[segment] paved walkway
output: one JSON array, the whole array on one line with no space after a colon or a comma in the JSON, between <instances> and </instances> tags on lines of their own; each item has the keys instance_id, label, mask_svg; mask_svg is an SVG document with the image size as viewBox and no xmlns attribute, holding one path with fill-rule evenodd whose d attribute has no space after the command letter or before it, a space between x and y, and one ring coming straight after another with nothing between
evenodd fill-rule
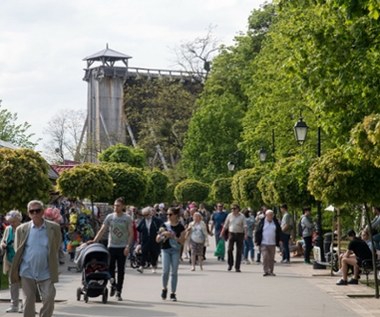
<instances>
[{"instance_id":1,"label":"paved walkway","mask_svg":"<svg viewBox=\"0 0 380 317\"><path fill-rule=\"evenodd\" d=\"M57 302L54 316L59 317L71 316L78 317L103 316L157 317L230 316L242 317L261 316L301 317L341 316L350 317L359 316L363 317L380 316L380 300L373 298L349 298L347 294L374 294L373 290L363 285L353 286L336 286L335 281L339 278L328 276L329 270L313 270L312 266L303 264L301 259L294 259L290 265L277 264L275 268L276 277L263 277L261 264L242 265L242 273L228 272L226 263L219 262L212 256L212 252L208 252L208 258L204 266L204 271L191 272L189 264L185 263L180 266L179 275L179 283L177 292L178 302L162 301L160 297L161 287L160 269L157 274L152 274L149 269L142 274L128 267L126 272L125 289L123 296L124 302L117 302L112 297L106 305L101 302L101 297L91 298L86 305L82 299L79 303L76 299L76 290L80 285L81 274L67 271L65 266L61 275L60 282L57 286ZM9 304L9 291L1 291L0 296L0 316L22 316L17 313L4 313Z\"/></svg>"}]
</instances>

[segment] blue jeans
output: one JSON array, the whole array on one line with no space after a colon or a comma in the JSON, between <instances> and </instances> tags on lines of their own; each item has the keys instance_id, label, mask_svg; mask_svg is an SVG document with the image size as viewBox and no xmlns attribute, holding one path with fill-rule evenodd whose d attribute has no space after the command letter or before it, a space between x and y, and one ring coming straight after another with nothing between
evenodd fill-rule
<instances>
[{"instance_id":1,"label":"blue jeans","mask_svg":"<svg viewBox=\"0 0 380 317\"><path fill-rule=\"evenodd\" d=\"M162 254L161 252L162 260L162 268L163 272L162 277L163 289L167 289L167 287L169 279L169 273L171 273L171 292L174 293L176 292L178 277L178 271L180 255L180 251L172 248L168 248L170 249L162 249Z\"/></svg>"},{"instance_id":2,"label":"blue jeans","mask_svg":"<svg viewBox=\"0 0 380 317\"><path fill-rule=\"evenodd\" d=\"M248 235L247 239L244 240L244 259L247 260L248 260L248 256L250 253L250 257L253 261L254 257L254 248L253 237L249 237Z\"/></svg>"}]
</instances>

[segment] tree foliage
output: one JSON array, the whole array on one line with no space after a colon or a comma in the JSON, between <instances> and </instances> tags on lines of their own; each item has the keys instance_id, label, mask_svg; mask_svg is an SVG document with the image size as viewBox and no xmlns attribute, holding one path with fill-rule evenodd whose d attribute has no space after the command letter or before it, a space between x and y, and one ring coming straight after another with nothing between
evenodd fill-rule
<instances>
[{"instance_id":1,"label":"tree foliage","mask_svg":"<svg viewBox=\"0 0 380 317\"><path fill-rule=\"evenodd\" d=\"M125 87L124 102L126 117L139 147L146 151L150 166L162 167L162 163L157 155L157 147L158 145L168 166L174 167L180 158L180 154L183 146L184 135L187 129L189 120L195 107L195 100L202 88L201 82L192 82L190 78L183 78L183 81L160 78L161 79L142 79L128 80Z\"/></svg>"},{"instance_id":2,"label":"tree foliage","mask_svg":"<svg viewBox=\"0 0 380 317\"><path fill-rule=\"evenodd\" d=\"M31 200L36 199L47 202L49 195L49 191L52 187L51 183L48 177L48 172L49 166L45 160L35 151L28 149L20 149L16 150L10 149L0 148L0 212L5 213L12 209L26 210L27 203Z\"/></svg>"},{"instance_id":3,"label":"tree foliage","mask_svg":"<svg viewBox=\"0 0 380 317\"><path fill-rule=\"evenodd\" d=\"M188 179L183 181L176 185L174 192L175 199L179 202L185 202L192 201L201 202L207 199L208 195L209 195L210 189L209 185L192 179Z\"/></svg>"},{"instance_id":4,"label":"tree foliage","mask_svg":"<svg viewBox=\"0 0 380 317\"><path fill-rule=\"evenodd\" d=\"M364 118L362 122L358 123L356 127L353 129L351 134L352 138L352 143L356 149L355 154L362 158L371 162L377 167L380 167L380 114L372 114Z\"/></svg>"},{"instance_id":5,"label":"tree foliage","mask_svg":"<svg viewBox=\"0 0 380 317\"><path fill-rule=\"evenodd\" d=\"M99 200L105 197L109 198L111 197L114 185L112 179L102 165L87 163L85 164L78 165L71 169L63 172L58 179L57 182L58 189L62 195L72 198L81 199L87 198L93 201Z\"/></svg>"},{"instance_id":6,"label":"tree foliage","mask_svg":"<svg viewBox=\"0 0 380 317\"><path fill-rule=\"evenodd\" d=\"M151 204L166 201L167 197L167 188L169 180L169 178L163 173L159 170L157 169L152 170L154 171L147 172L147 177L151 179L154 188L154 192L152 193L147 192L147 195Z\"/></svg>"},{"instance_id":7,"label":"tree foliage","mask_svg":"<svg viewBox=\"0 0 380 317\"><path fill-rule=\"evenodd\" d=\"M215 202L218 202L231 203L233 199L232 196L231 187L232 181L232 177L223 177L225 178L221 178L215 179L211 186L211 191L210 195L211 199Z\"/></svg>"},{"instance_id":8,"label":"tree foliage","mask_svg":"<svg viewBox=\"0 0 380 317\"><path fill-rule=\"evenodd\" d=\"M138 205L143 204L147 190L148 182L143 170L135 167L130 167L124 163L104 163L103 166L106 171L111 178L114 185L113 187L112 196L107 200L111 202L120 197L124 197L125 203L128 204L134 204Z\"/></svg>"},{"instance_id":9,"label":"tree foliage","mask_svg":"<svg viewBox=\"0 0 380 317\"><path fill-rule=\"evenodd\" d=\"M213 67L206 83L205 88L198 102L198 107L191 120L183 152L183 166L191 177L205 181L210 182L219 177L227 177L228 172L226 165L230 157L238 148L238 144L241 140L242 120L246 112L248 100L245 91L245 87L250 79L250 64L260 51L262 42L274 15L273 5L267 5L261 10L254 10L249 21L249 29L246 35L236 36L236 46L222 48L221 53L213 60ZM245 165L241 165L236 168L243 169Z\"/></svg>"},{"instance_id":10,"label":"tree foliage","mask_svg":"<svg viewBox=\"0 0 380 317\"><path fill-rule=\"evenodd\" d=\"M13 113L2 107L0 99L0 140L9 142L16 146L28 148L32 148L36 146L36 143L32 142L31 139L34 135L33 133L27 133L31 126L28 122L21 123L21 124L17 123L18 119L17 113Z\"/></svg>"},{"instance_id":11,"label":"tree foliage","mask_svg":"<svg viewBox=\"0 0 380 317\"><path fill-rule=\"evenodd\" d=\"M116 144L99 153L98 158L100 162L119 163L125 163L133 167L143 168L146 164L145 153L143 149L130 147L122 144Z\"/></svg>"},{"instance_id":12,"label":"tree foliage","mask_svg":"<svg viewBox=\"0 0 380 317\"><path fill-rule=\"evenodd\" d=\"M262 196L261 192L258 187L258 183L262 176L264 175L265 169L261 167L249 169L242 170L237 172L233 177L231 188L233 199L243 206L247 207L256 208L258 209L263 203Z\"/></svg>"},{"instance_id":13,"label":"tree foliage","mask_svg":"<svg viewBox=\"0 0 380 317\"><path fill-rule=\"evenodd\" d=\"M307 190L307 183L309 174L308 171L311 162L301 156L293 156L282 159L276 162L271 170L262 177L258 183L258 187L262 194L262 197L265 203L269 205L277 205L285 203L292 207L301 207L310 204L313 200L310 194Z\"/></svg>"}]
</instances>

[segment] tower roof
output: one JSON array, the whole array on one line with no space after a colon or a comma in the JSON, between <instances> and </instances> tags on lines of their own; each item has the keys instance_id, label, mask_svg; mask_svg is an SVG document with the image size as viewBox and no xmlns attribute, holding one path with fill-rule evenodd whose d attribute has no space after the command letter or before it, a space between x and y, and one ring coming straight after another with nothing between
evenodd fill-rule
<instances>
[{"instance_id":1,"label":"tower roof","mask_svg":"<svg viewBox=\"0 0 380 317\"><path fill-rule=\"evenodd\" d=\"M123 53L110 49L107 44L105 49L102 50L96 53L86 57L82 60L87 61L88 68L89 67L96 61L100 61L104 65L109 66L113 66L116 61L122 61L127 67L127 63L128 59L132 58L132 57Z\"/></svg>"}]
</instances>

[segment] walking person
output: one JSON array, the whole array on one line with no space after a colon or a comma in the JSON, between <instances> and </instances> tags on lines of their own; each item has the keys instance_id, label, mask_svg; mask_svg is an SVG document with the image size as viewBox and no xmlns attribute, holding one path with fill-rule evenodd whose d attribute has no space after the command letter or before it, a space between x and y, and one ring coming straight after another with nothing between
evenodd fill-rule
<instances>
[{"instance_id":1,"label":"walking person","mask_svg":"<svg viewBox=\"0 0 380 317\"><path fill-rule=\"evenodd\" d=\"M216 208L211 217L211 229L210 227L211 234L214 230L215 241L215 245L217 246L219 242L220 239L225 239L220 234L223 228L223 226L228 214L227 213L224 209L223 207L224 207L223 203L217 203ZM224 261L224 253L223 256L218 256L218 261Z\"/></svg>"},{"instance_id":2,"label":"walking person","mask_svg":"<svg viewBox=\"0 0 380 317\"><path fill-rule=\"evenodd\" d=\"M37 292L39 292L42 302L39 317L52 317L54 309L54 302L56 291L54 284L58 282L58 262L59 250L61 243L61 233L59 225L43 218L43 203L37 200L33 200L28 203L27 210L31 221L17 226L15 238L15 253L11 267L11 283L17 283L21 280L22 289L24 294L24 317L35 317L35 305Z\"/></svg>"},{"instance_id":3,"label":"walking person","mask_svg":"<svg viewBox=\"0 0 380 317\"><path fill-rule=\"evenodd\" d=\"M289 214L287 204L282 204L280 208L282 215L281 224L281 228L282 254L282 258L281 263L290 263L290 256L289 243L291 235L293 228L293 220L291 215Z\"/></svg>"},{"instance_id":4,"label":"walking person","mask_svg":"<svg viewBox=\"0 0 380 317\"><path fill-rule=\"evenodd\" d=\"M309 207L305 207L304 209L303 207L303 215L301 218L302 237L304 241L305 244L304 261L305 264L311 264L310 258L310 254L312 249L312 237L314 229L314 224L311 217L311 210Z\"/></svg>"},{"instance_id":5,"label":"walking person","mask_svg":"<svg viewBox=\"0 0 380 317\"><path fill-rule=\"evenodd\" d=\"M23 304L19 300L19 295L20 283L11 283L10 278L10 271L13 260L15 253L14 244L15 234L17 227L21 224L22 218L22 214L17 210L11 210L6 214L5 219L9 225L5 229L1 242L1 247L3 251L3 273L8 274L10 290L11 300L11 305L6 311L7 313L16 312L23 313Z\"/></svg>"},{"instance_id":6,"label":"walking person","mask_svg":"<svg viewBox=\"0 0 380 317\"><path fill-rule=\"evenodd\" d=\"M246 218L247 228L247 236L244 240L244 250L243 254L244 260L246 264L253 263L254 261L254 257L255 249L254 251L253 233L255 225L255 217L249 209L244 209L242 212Z\"/></svg>"},{"instance_id":7,"label":"walking person","mask_svg":"<svg viewBox=\"0 0 380 317\"><path fill-rule=\"evenodd\" d=\"M235 261L235 272L241 272L240 267L242 256L244 239L247 237L247 230L246 219L244 215L240 212L240 208L238 204L231 204L231 213L227 217L220 235L223 236L226 230L228 230L228 271L231 271ZM236 245L236 257L234 262L233 252L235 243Z\"/></svg>"},{"instance_id":8,"label":"walking person","mask_svg":"<svg viewBox=\"0 0 380 317\"><path fill-rule=\"evenodd\" d=\"M161 219L157 217L153 217L152 207L144 207L142 211L143 220L140 221L137 227L137 231L139 232L139 242L141 245L142 257L142 261L141 265L138 269L139 273L143 273L143 269L148 261L152 265L152 273L156 273L158 257L160 252L160 244L156 240L156 236L159 230L162 225Z\"/></svg>"},{"instance_id":9,"label":"walking person","mask_svg":"<svg viewBox=\"0 0 380 317\"><path fill-rule=\"evenodd\" d=\"M108 230L109 234L108 243L108 248L110 255L110 264L109 268L110 274L114 282L111 288L110 296L114 296L116 291L116 298L118 301L122 301L121 295L123 287L126 261L133 238L132 218L124 212L125 204L123 198L117 198L114 203L114 212L106 216L106 217L100 229L93 240L87 242L90 243L101 241L103 234ZM115 279L116 275L115 276L116 264L117 266L117 280Z\"/></svg>"},{"instance_id":10,"label":"walking person","mask_svg":"<svg viewBox=\"0 0 380 317\"><path fill-rule=\"evenodd\" d=\"M281 228L277 218L274 217L274 212L268 208L265 213L265 217L261 220L256 229L255 236L255 242L260 248L262 256L263 264L264 276L275 276L274 271L275 256L276 246L278 246L280 241L281 232Z\"/></svg>"},{"instance_id":11,"label":"walking person","mask_svg":"<svg viewBox=\"0 0 380 317\"><path fill-rule=\"evenodd\" d=\"M203 251L205 246L208 245L208 234L207 227L202 218L200 212L195 212L193 216L193 221L191 222L186 230L186 237L190 237L191 259L191 264L192 266L191 271L195 271L195 267L197 259L199 263L200 269L203 270Z\"/></svg>"},{"instance_id":12,"label":"walking person","mask_svg":"<svg viewBox=\"0 0 380 317\"><path fill-rule=\"evenodd\" d=\"M169 277L169 273L171 276L171 290L170 299L173 301L177 301L176 293L178 278L178 270L180 258L180 249L185 239L185 228L179 220L180 218L180 208L176 207L169 208L167 214L169 220L162 225L156 238L157 242L162 242L162 248L161 252L163 269L162 278L162 287L161 297L164 301L167 298Z\"/></svg>"}]
</instances>

